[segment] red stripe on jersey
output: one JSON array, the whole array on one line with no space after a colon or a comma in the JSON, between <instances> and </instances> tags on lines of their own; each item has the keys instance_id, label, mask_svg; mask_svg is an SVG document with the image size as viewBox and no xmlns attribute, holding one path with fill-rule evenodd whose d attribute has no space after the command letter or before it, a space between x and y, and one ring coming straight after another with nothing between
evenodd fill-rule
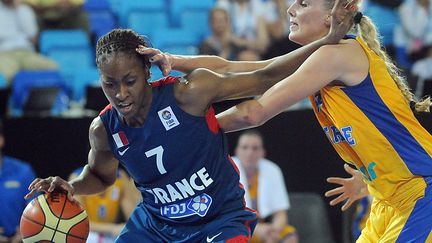
<instances>
[{"instance_id":1,"label":"red stripe on jersey","mask_svg":"<svg viewBox=\"0 0 432 243\"><path fill-rule=\"evenodd\" d=\"M239 176L240 174L239 170L235 163L232 159L231 156L228 156L228 158L230 162L238 174Z\"/></svg>"},{"instance_id":2,"label":"red stripe on jersey","mask_svg":"<svg viewBox=\"0 0 432 243\"><path fill-rule=\"evenodd\" d=\"M124 146L128 145L129 143L127 138L124 132L121 131L118 133L120 138L123 145Z\"/></svg>"},{"instance_id":3,"label":"red stripe on jersey","mask_svg":"<svg viewBox=\"0 0 432 243\"><path fill-rule=\"evenodd\" d=\"M250 239L250 237L243 235L238 235L238 236L226 240L226 243L248 243Z\"/></svg>"},{"instance_id":4,"label":"red stripe on jersey","mask_svg":"<svg viewBox=\"0 0 432 243\"><path fill-rule=\"evenodd\" d=\"M112 104L108 104L99 114L99 116L103 115L105 112L111 109L112 109Z\"/></svg>"},{"instance_id":5,"label":"red stripe on jersey","mask_svg":"<svg viewBox=\"0 0 432 243\"><path fill-rule=\"evenodd\" d=\"M217 134L219 132L220 128L220 126L215 115L215 112L213 106L212 107L211 105L206 114L206 119L208 127L214 134Z\"/></svg>"},{"instance_id":6,"label":"red stripe on jersey","mask_svg":"<svg viewBox=\"0 0 432 243\"><path fill-rule=\"evenodd\" d=\"M150 83L152 87L157 87L169 84L175 83L178 79L178 77L168 76L169 77L165 77L158 80Z\"/></svg>"}]
</instances>

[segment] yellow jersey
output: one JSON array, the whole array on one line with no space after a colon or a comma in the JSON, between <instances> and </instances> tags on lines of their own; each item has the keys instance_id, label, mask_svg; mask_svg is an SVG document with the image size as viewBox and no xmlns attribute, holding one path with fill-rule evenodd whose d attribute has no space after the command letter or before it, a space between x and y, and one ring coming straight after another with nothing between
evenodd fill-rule
<instances>
[{"instance_id":1,"label":"yellow jersey","mask_svg":"<svg viewBox=\"0 0 432 243\"><path fill-rule=\"evenodd\" d=\"M124 191L124 186L126 182L127 177L124 171L119 170L117 179L113 185L108 188L105 192L95 195L91 195L81 196L81 201L87 212L88 217L91 222L102 223L117 223L119 219L121 210L121 203ZM78 175L80 174L76 173Z\"/></svg>"},{"instance_id":2,"label":"yellow jersey","mask_svg":"<svg viewBox=\"0 0 432 243\"><path fill-rule=\"evenodd\" d=\"M397 189L402 187L422 190L427 185L423 177L432 176L432 136L419 123L398 87L388 72L385 62L366 45L361 38L357 37L357 42L362 46L369 60L369 72L366 78L359 84L355 86L336 86L329 85L323 88L313 96L309 97L318 121L334 147L343 160L354 165L361 171L368 186L369 191L375 198L384 200L394 196Z\"/></svg>"}]
</instances>

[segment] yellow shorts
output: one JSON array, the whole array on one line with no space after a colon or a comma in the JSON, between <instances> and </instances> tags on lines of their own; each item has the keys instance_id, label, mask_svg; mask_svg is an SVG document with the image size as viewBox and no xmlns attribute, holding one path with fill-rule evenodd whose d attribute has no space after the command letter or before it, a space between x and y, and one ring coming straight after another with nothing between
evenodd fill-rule
<instances>
[{"instance_id":1,"label":"yellow shorts","mask_svg":"<svg viewBox=\"0 0 432 243\"><path fill-rule=\"evenodd\" d=\"M281 240L282 240L295 234L296 232L296 228L288 224L282 230L279 235L280 239ZM252 237L250 241L250 243L258 243L262 242L257 238L259 237L252 235Z\"/></svg>"},{"instance_id":2,"label":"yellow shorts","mask_svg":"<svg viewBox=\"0 0 432 243\"><path fill-rule=\"evenodd\" d=\"M392 198L388 200L382 200L374 199L372 203L370 215L360 236L356 243L376 243L399 242L403 243L412 242L422 242L432 243L432 177L428 177L422 181L417 178L409 181L405 185L401 186Z\"/></svg>"}]
</instances>

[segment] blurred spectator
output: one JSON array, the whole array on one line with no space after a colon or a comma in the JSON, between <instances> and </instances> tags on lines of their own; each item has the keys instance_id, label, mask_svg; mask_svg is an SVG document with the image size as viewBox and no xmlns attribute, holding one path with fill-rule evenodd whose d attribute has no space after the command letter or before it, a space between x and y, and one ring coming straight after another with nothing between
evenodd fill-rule
<instances>
[{"instance_id":1,"label":"blurred spectator","mask_svg":"<svg viewBox=\"0 0 432 243\"><path fill-rule=\"evenodd\" d=\"M373 197L369 195L369 196L360 199L357 203L353 217L352 232L352 236L355 242L360 236L361 232L364 228L365 228L367 219L369 218L372 201Z\"/></svg>"},{"instance_id":2,"label":"blurred spectator","mask_svg":"<svg viewBox=\"0 0 432 243\"><path fill-rule=\"evenodd\" d=\"M395 42L398 46L405 47L408 55L412 61L415 61L425 57L427 53L426 48L432 44L432 5L430 0L406 0L399 8L399 12L401 23L395 30Z\"/></svg>"},{"instance_id":3,"label":"blurred spectator","mask_svg":"<svg viewBox=\"0 0 432 243\"><path fill-rule=\"evenodd\" d=\"M0 215L0 242L10 242L14 243L21 242L21 236L19 232L19 225L21 216L27 202L24 197L28 191L27 186L35 179L35 175L30 165L16 159L2 155L1 150L5 145L5 139L3 135L3 127L0 120L0 198L0 209L2 213Z\"/></svg>"},{"instance_id":4,"label":"blurred spectator","mask_svg":"<svg viewBox=\"0 0 432 243\"><path fill-rule=\"evenodd\" d=\"M273 15L274 11L267 11L272 9L270 2L264 2L261 0L233 0L235 1L220 0L217 5L224 8L229 12L234 35L232 38L232 42L237 46L246 49L239 54L238 60L247 60L249 61L262 59L259 57L266 49L269 43L269 35L267 29L267 23L266 16L270 19L274 19Z\"/></svg>"},{"instance_id":5,"label":"blurred spectator","mask_svg":"<svg viewBox=\"0 0 432 243\"><path fill-rule=\"evenodd\" d=\"M248 130L242 134L239 138L235 153L236 155L233 159L240 171L240 181L245 187L245 195L246 205L250 208L257 210L260 216L260 219L253 236L250 242L264 242L268 243L275 242L284 242L293 243L298 241L298 239L295 228L288 224L288 216L287 211L290 207L288 195L285 186L283 175L279 167L274 163L264 158L265 152L263 145L263 140L261 134L255 130Z\"/></svg>"},{"instance_id":6,"label":"blurred spectator","mask_svg":"<svg viewBox=\"0 0 432 243\"><path fill-rule=\"evenodd\" d=\"M426 57L417 61L413 64L411 72L412 76L414 76L415 86L414 85L411 87L415 87L415 95L418 97L422 97L425 86L424 85L426 81L432 81L432 46L428 46L430 47L424 49L426 49ZM430 90L425 93L430 94L432 93L432 91L431 90Z\"/></svg>"},{"instance_id":7,"label":"blurred spectator","mask_svg":"<svg viewBox=\"0 0 432 243\"><path fill-rule=\"evenodd\" d=\"M293 2L292 0L273 0L274 5L276 6L277 12L277 20L273 22L268 23L268 30L270 34L271 38L270 43L266 51L262 55L262 59L270 59L282 55L286 54L302 46L298 44L293 42L289 38L289 19L287 14L287 10Z\"/></svg>"},{"instance_id":8,"label":"blurred spectator","mask_svg":"<svg viewBox=\"0 0 432 243\"><path fill-rule=\"evenodd\" d=\"M209 24L211 29L212 35L210 36L202 42L199 48L199 53L207 55L216 55L224 58L230 60L237 60L239 49L237 46L235 46L231 40L232 36L233 36L230 24L230 18L228 13L225 9L221 8L214 8L210 11L209 18Z\"/></svg>"},{"instance_id":9,"label":"blurred spectator","mask_svg":"<svg viewBox=\"0 0 432 243\"><path fill-rule=\"evenodd\" d=\"M83 7L84 0L23 0L27 3L32 6L35 10L38 16L40 26L42 30L49 29L82 29L89 32L89 28L88 17Z\"/></svg>"},{"instance_id":10,"label":"blurred spectator","mask_svg":"<svg viewBox=\"0 0 432 243\"><path fill-rule=\"evenodd\" d=\"M90 223L90 233L86 243L112 243L120 233L124 226L124 222L128 219L138 203L141 197L141 193L136 189L132 179L122 170L118 170L118 177L114 184L104 192L98 195L82 196L74 196L86 208ZM70 179L77 177L84 168L79 168L71 174Z\"/></svg>"},{"instance_id":11,"label":"blurred spectator","mask_svg":"<svg viewBox=\"0 0 432 243\"><path fill-rule=\"evenodd\" d=\"M397 8L402 2L402 0L364 0L364 5L362 5L364 13L372 19L376 25L382 38L382 43L385 48L387 53L393 58L395 53L394 46L394 29L400 22L399 16L397 12Z\"/></svg>"},{"instance_id":12,"label":"blurred spectator","mask_svg":"<svg viewBox=\"0 0 432 243\"><path fill-rule=\"evenodd\" d=\"M36 19L33 10L29 7L23 4L21 4L19 0L1 0L0 5L0 29L4 31L0 31L0 72L5 76L6 80L10 83L16 73L21 70L52 69L57 69L57 64L35 52L34 47L36 40L38 31Z\"/></svg>"}]
</instances>

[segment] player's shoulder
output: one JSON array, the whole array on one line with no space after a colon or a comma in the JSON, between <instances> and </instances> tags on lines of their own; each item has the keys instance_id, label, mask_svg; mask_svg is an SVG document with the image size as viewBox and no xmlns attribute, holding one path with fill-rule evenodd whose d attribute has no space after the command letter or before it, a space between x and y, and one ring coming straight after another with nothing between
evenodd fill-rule
<instances>
[{"instance_id":1,"label":"player's shoulder","mask_svg":"<svg viewBox=\"0 0 432 243\"><path fill-rule=\"evenodd\" d=\"M201 101L207 103L208 98L213 92L217 87L216 86L218 82L214 82L219 78L220 75L208 69L203 68L199 68L194 70L182 78L176 83L175 92L176 99L183 104L194 103L192 104L198 103Z\"/></svg>"},{"instance_id":2,"label":"player's shoulder","mask_svg":"<svg viewBox=\"0 0 432 243\"><path fill-rule=\"evenodd\" d=\"M98 116L94 118L91 123L90 126L89 130L90 134L95 135L101 136L106 135L106 129L104 124L100 116Z\"/></svg>"},{"instance_id":3,"label":"player's shoulder","mask_svg":"<svg viewBox=\"0 0 432 243\"><path fill-rule=\"evenodd\" d=\"M104 151L106 150L110 150L108 139L107 131L105 126L101 118L99 116L95 118L94 118L90 125L89 130L89 139L90 145L92 149Z\"/></svg>"}]
</instances>

